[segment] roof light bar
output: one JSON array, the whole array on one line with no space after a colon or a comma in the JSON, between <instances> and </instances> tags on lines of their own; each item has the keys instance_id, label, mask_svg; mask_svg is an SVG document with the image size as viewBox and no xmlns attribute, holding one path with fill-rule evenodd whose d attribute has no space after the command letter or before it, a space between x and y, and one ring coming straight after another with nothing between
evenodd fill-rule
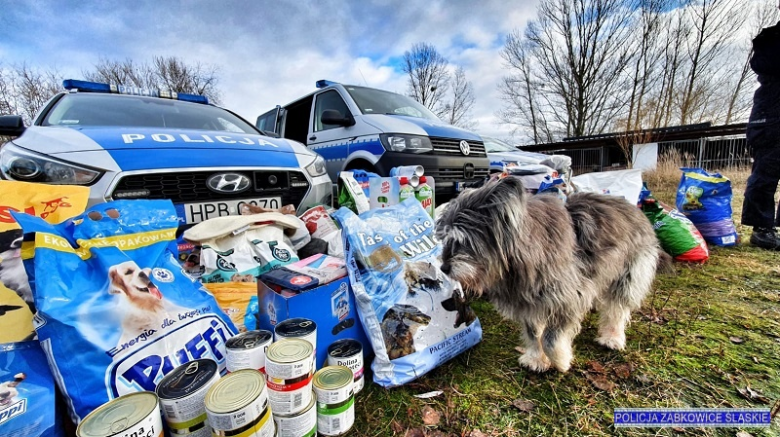
<instances>
[{"instance_id":1,"label":"roof light bar","mask_svg":"<svg viewBox=\"0 0 780 437\"><path fill-rule=\"evenodd\" d=\"M325 87L337 84L339 83L327 80L319 80L316 82L316 86L318 89L325 88Z\"/></svg>"},{"instance_id":2,"label":"roof light bar","mask_svg":"<svg viewBox=\"0 0 780 437\"><path fill-rule=\"evenodd\" d=\"M79 80L68 79L63 81L63 87L68 90L76 90L82 92L114 93L173 99L204 104L208 104L208 100L205 96L172 92L167 90L151 90L142 88L120 85L99 83Z\"/></svg>"}]
</instances>

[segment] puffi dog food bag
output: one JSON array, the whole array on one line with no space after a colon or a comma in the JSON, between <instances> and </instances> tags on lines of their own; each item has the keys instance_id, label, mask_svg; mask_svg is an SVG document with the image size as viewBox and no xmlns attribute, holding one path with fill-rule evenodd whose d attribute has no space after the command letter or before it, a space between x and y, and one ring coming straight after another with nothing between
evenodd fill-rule
<instances>
[{"instance_id":1,"label":"puffi dog food bag","mask_svg":"<svg viewBox=\"0 0 780 437\"><path fill-rule=\"evenodd\" d=\"M87 212L59 225L51 225L38 218L22 214L14 214L25 235L25 245L30 240L34 245L33 258L25 261L25 268L34 270L36 280L34 294L37 311L34 322L40 343L46 355L52 373L67 401L72 418L76 423L97 407L123 394L140 391L154 391L162 377L181 364L200 358L212 359L225 369L225 342L238 332L233 323L219 308L215 299L182 271L177 259L175 237L179 220L171 201L134 200L113 202L92 207Z\"/></svg>"},{"instance_id":2,"label":"puffi dog food bag","mask_svg":"<svg viewBox=\"0 0 780 437\"><path fill-rule=\"evenodd\" d=\"M412 198L385 209L371 210L358 215L343 207L334 214L343 230L348 271L358 307L359 316L375 353L372 368L375 382L385 387L399 386L419 377L481 341L482 329L479 320L466 302L459 284L451 280L441 272L438 257L442 249L434 235L434 221L425 211L418 200Z\"/></svg>"}]
</instances>

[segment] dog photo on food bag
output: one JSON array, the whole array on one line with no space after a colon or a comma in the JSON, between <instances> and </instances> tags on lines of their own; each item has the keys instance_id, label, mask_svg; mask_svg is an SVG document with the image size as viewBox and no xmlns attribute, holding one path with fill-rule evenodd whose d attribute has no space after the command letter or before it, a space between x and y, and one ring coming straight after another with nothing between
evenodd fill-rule
<instances>
[{"instance_id":1,"label":"dog photo on food bag","mask_svg":"<svg viewBox=\"0 0 780 437\"><path fill-rule=\"evenodd\" d=\"M8 288L16 293L29 305L32 311L33 299L32 293L23 264L21 256L22 234L20 230L8 230L10 231L0 232L0 282Z\"/></svg>"},{"instance_id":2,"label":"dog photo on food bag","mask_svg":"<svg viewBox=\"0 0 780 437\"><path fill-rule=\"evenodd\" d=\"M630 320L630 312L639 308L653 281L659 260L660 248L651 224L637 207L620 198L590 193L572 194L565 203L552 194L528 195L519 180L509 177L460 194L442 214L437 223L436 236L442 243L442 271L461 284L466 292L477 297L485 295L503 316L520 323L526 352L519 359L520 365L541 373L552 366L565 373L572 363L572 341L579 332L583 318L594 307L599 313L598 343L610 349L622 350L626 343L625 328Z\"/></svg>"}]
</instances>

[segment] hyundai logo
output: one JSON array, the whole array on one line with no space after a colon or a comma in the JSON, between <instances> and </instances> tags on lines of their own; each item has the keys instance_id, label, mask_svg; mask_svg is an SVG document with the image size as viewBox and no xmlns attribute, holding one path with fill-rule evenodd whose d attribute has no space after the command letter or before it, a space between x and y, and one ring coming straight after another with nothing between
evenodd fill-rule
<instances>
[{"instance_id":1,"label":"hyundai logo","mask_svg":"<svg viewBox=\"0 0 780 437\"><path fill-rule=\"evenodd\" d=\"M211 176L207 179L206 184L208 188L217 193L240 193L250 188L251 182L247 176L236 173L219 173Z\"/></svg>"},{"instance_id":2,"label":"hyundai logo","mask_svg":"<svg viewBox=\"0 0 780 437\"><path fill-rule=\"evenodd\" d=\"M468 142L464 140L459 142L459 146L461 151L463 155L468 156L470 152L470 146Z\"/></svg>"}]
</instances>

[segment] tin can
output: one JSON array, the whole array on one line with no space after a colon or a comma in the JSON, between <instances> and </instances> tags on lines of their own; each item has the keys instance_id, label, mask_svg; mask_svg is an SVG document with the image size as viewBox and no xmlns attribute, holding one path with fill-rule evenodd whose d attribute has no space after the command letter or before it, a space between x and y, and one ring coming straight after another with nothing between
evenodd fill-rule
<instances>
[{"instance_id":1,"label":"tin can","mask_svg":"<svg viewBox=\"0 0 780 437\"><path fill-rule=\"evenodd\" d=\"M256 330L242 333L230 338L226 343L226 365L228 373L243 369L253 369L265 373L265 356L267 347L273 342L273 336L271 332L266 330Z\"/></svg>"},{"instance_id":2,"label":"tin can","mask_svg":"<svg viewBox=\"0 0 780 437\"><path fill-rule=\"evenodd\" d=\"M354 423L354 410L353 374L351 369L343 366L329 366L321 369L314 375L313 384L317 399L317 428L320 435L337 436L347 433Z\"/></svg>"},{"instance_id":3,"label":"tin can","mask_svg":"<svg viewBox=\"0 0 780 437\"><path fill-rule=\"evenodd\" d=\"M275 424L271 418L272 414L266 389L265 378L260 372L250 369L244 369L225 375L208 390L205 400L206 411L213 436L221 437L226 436L255 437L273 437L275 433Z\"/></svg>"},{"instance_id":4,"label":"tin can","mask_svg":"<svg viewBox=\"0 0 780 437\"><path fill-rule=\"evenodd\" d=\"M220 377L218 364L214 361L209 359L199 359L181 365L164 377L157 386L156 391L166 421L173 437L178 436L208 437L212 433L208 425L204 402L207 391Z\"/></svg>"},{"instance_id":5,"label":"tin can","mask_svg":"<svg viewBox=\"0 0 780 437\"><path fill-rule=\"evenodd\" d=\"M122 437L135 435L144 436L163 437L162 418L160 414L158 398L154 392L137 392L118 397L99 407L84 418L76 429L76 436L81 437Z\"/></svg>"},{"instance_id":6,"label":"tin can","mask_svg":"<svg viewBox=\"0 0 780 437\"><path fill-rule=\"evenodd\" d=\"M291 338L278 341L269 346L266 356L266 365L268 393L272 410L277 414L292 415L301 411L310 403L312 394L312 380L313 374L312 357L313 347L309 342L298 338Z\"/></svg>"},{"instance_id":7,"label":"tin can","mask_svg":"<svg viewBox=\"0 0 780 437\"><path fill-rule=\"evenodd\" d=\"M303 318L291 318L279 323L275 328L275 337L276 341L285 338L298 338L303 339L311 343L313 348L312 357L312 373L316 368L317 346L317 326L315 322L311 320Z\"/></svg>"},{"instance_id":8,"label":"tin can","mask_svg":"<svg viewBox=\"0 0 780 437\"><path fill-rule=\"evenodd\" d=\"M316 396L312 395L311 400L308 406L300 412L294 415L285 415L275 414L273 415L277 430L277 437L312 437L316 436L317 430L317 421Z\"/></svg>"},{"instance_id":9,"label":"tin can","mask_svg":"<svg viewBox=\"0 0 780 437\"><path fill-rule=\"evenodd\" d=\"M362 389L364 385L364 374L363 351L362 345L359 341L352 339L343 339L333 342L328 348L327 366L345 366L352 370L354 377L354 382L353 389L355 394L359 393Z\"/></svg>"}]
</instances>

